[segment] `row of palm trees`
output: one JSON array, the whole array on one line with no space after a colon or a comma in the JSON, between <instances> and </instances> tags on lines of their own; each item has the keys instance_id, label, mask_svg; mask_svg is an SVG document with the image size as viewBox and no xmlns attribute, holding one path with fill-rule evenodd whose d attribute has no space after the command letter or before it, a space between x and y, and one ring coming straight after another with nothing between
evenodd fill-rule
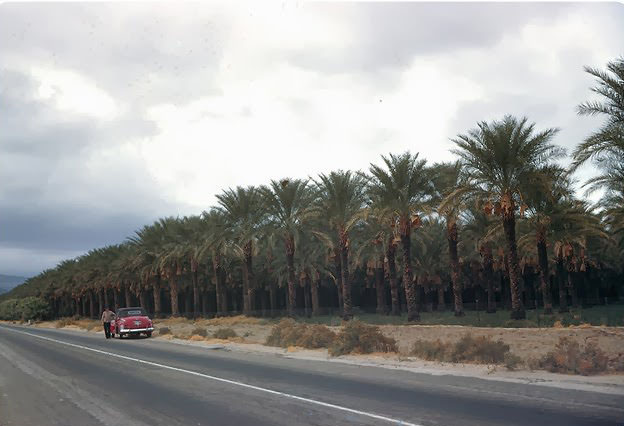
<instances>
[{"instance_id":1,"label":"row of palm trees","mask_svg":"<svg viewBox=\"0 0 624 426\"><path fill-rule=\"evenodd\" d=\"M597 78L596 92L602 100L581 104L578 113L604 115L605 124L575 149L571 169L563 168L559 161L565 157L565 151L551 142L558 129L537 130L527 119L507 116L497 121L477 123L476 127L454 138L456 162L429 164L416 153L388 154L366 172L336 171L307 179L272 180L269 185L231 188L216 196L217 205L199 215L180 218L166 217L142 228L123 243L91 251L28 280L17 292L37 293L50 300L57 314L95 315L104 305L127 306L138 303L159 315L180 315L180 311L221 316L235 310L248 314L274 312L321 314L327 306L337 306L346 320L354 314L354 285L374 288L377 313L400 314L406 307L408 320L417 322L422 305L430 309L434 293L439 307L444 307L446 294L452 294L454 314L463 316L466 287L474 288L474 299L487 299L487 312L496 310L496 298L510 302L512 320L525 318L525 304L541 298L546 314L553 311L552 287L557 287L560 310L567 310L568 292L576 305L580 286L595 288L598 269L621 273L624 248L624 59L609 62L608 70L585 69ZM585 183L589 191L600 190L604 194L596 205L575 196L572 174L581 164L594 161L601 174Z\"/></svg>"}]
</instances>

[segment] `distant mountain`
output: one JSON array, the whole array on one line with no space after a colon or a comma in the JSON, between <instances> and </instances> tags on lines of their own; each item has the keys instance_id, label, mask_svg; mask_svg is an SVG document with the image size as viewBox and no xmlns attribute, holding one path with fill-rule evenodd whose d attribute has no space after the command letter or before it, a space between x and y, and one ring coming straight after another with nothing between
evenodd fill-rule
<instances>
[{"instance_id":1,"label":"distant mountain","mask_svg":"<svg viewBox=\"0 0 624 426\"><path fill-rule=\"evenodd\" d=\"M22 284L27 278L19 276L16 276L0 274L0 294L7 292L18 285Z\"/></svg>"}]
</instances>

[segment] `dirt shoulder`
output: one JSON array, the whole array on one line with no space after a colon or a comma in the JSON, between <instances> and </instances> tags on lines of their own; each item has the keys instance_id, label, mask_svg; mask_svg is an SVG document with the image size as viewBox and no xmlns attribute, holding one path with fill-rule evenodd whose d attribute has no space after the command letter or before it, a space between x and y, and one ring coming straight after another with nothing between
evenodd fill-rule
<instances>
[{"instance_id":1,"label":"dirt shoulder","mask_svg":"<svg viewBox=\"0 0 624 426\"><path fill-rule=\"evenodd\" d=\"M582 344L600 347L609 358L624 357L624 327L581 326L562 328L491 328L458 326L386 325L378 326L383 334L397 341L399 352L387 354L346 355L330 358L326 349L313 350L291 347L287 349L263 346L274 324L264 319L240 317L228 317L194 321L183 318L155 320L156 338L179 344L196 345L235 351L272 354L279 356L381 367L437 375L446 374L535 384L624 394L624 374L604 374L593 376L576 376L524 369L509 372L504 366L448 363L422 360L408 355L416 340L439 341L452 344L468 333L475 337L484 336L503 341L510 346L511 352L523 359L538 358L553 350L561 337L566 337ZM79 320L62 323L55 321L36 323L35 327L63 328L103 333L98 320ZM237 336L226 339L215 339L212 334L225 328L233 330ZM205 337L197 333L205 329ZM330 327L335 331L339 331L340 327ZM158 333L168 330L166 334Z\"/></svg>"}]
</instances>

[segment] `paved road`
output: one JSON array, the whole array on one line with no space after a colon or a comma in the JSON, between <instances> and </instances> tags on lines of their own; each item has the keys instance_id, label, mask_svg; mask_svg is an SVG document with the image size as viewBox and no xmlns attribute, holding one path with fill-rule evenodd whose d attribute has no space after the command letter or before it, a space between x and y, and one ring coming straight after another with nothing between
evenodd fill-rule
<instances>
[{"instance_id":1,"label":"paved road","mask_svg":"<svg viewBox=\"0 0 624 426\"><path fill-rule=\"evenodd\" d=\"M271 355L259 355L173 344L153 339L106 340L102 336L76 332L0 325L0 425L64 425L68 426L111 425L236 425L380 425L403 424L428 425L624 425L624 400L622 396L453 376L435 376L388 369L292 359Z\"/></svg>"}]
</instances>

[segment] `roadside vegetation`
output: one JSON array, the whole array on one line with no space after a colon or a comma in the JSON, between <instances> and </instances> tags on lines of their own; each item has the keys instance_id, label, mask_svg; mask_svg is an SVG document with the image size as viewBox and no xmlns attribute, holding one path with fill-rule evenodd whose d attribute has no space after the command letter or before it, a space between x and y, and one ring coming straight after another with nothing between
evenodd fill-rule
<instances>
[{"instance_id":1,"label":"roadside vegetation","mask_svg":"<svg viewBox=\"0 0 624 426\"><path fill-rule=\"evenodd\" d=\"M0 320L18 321L39 320L43 320L51 318L52 314L52 310L48 302L42 298L33 296L17 299L10 299L0 302Z\"/></svg>"},{"instance_id":2,"label":"roadside vegetation","mask_svg":"<svg viewBox=\"0 0 624 426\"><path fill-rule=\"evenodd\" d=\"M284 319L274 326L265 344L269 346L290 347L299 347L313 349L326 348L333 357L348 354L367 354L375 352L397 352L396 341L392 338L384 336L378 328L358 321L348 321L337 334L324 325L299 323L291 319Z\"/></svg>"}]
</instances>

